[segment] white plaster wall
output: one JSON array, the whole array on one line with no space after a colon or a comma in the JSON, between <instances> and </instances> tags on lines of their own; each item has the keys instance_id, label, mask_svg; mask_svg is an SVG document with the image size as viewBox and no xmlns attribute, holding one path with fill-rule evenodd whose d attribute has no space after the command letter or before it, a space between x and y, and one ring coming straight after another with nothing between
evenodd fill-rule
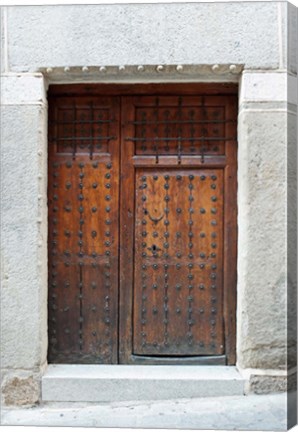
<instances>
[{"instance_id":1,"label":"white plaster wall","mask_svg":"<svg viewBox=\"0 0 298 432\"><path fill-rule=\"evenodd\" d=\"M8 7L7 15L8 37L8 62L11 70L25 72L38 70L44 67L134 64L199 64L232 63L245 64L246 68L272 68L285 67L280 51L285 52L285 40L280 37L282 24L280 7L278 2L228 3L137 4L64 6Z\"/></svg>"}]
</instances>

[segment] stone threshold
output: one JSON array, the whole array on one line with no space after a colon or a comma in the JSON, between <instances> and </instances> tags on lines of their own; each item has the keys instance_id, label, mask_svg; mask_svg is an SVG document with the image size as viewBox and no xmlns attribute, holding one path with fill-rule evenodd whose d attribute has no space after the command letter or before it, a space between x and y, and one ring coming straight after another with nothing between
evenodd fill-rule
<instances>
[{"instance_id":1,"label":"stone threshold","mask_svg":"<svg viewBox=\"0 0 298 432\"><path fill-rule=\"evenodd\" d=\"M175 399L231 396L243 396L246 381L234 366L153 365L152 365L49 365L42 378L42 402L106 402L127 401L168 400Z\"/></svg>"}]
</instances>

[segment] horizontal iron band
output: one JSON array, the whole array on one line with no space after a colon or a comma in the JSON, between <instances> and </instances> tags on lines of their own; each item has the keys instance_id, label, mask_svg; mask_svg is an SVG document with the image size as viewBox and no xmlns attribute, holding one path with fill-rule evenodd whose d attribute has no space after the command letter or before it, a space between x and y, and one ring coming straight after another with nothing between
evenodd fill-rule
<instances>
[{"instance_id":1,"label":"horizontal iron band","mask_svg":"<svg viewBox=\"0 0 298 432\"><path fill-rule=\"evenodd\" d=\"M144 142L175 142L198 142L205 141L203 142L210 141L229 141L233 140L235 141L238 139L235 137L226 137L228 138L220 137L192 137L186 138L176 137L172 138L166 137L161 138L161 137L154 138L134 137L128 137L124 139L126 141L139 142L137 141Z\"/></svg>"},{"instance_id":2,"label":"horizontal iron band","mask_svg":"<svg viewBox=\"0 0 298 432\"><path fill-rule=\"evenodd\" d=\"M57 125L73 125L92 124L105 124L116 123L116 121L114 120L87 120L85 121L65 121L61 122L57 121L50 121L49 124L52 125L56 126Z\"/></svg>"},{"instance_id":3,"label":"horizontal iron band","mask_svg":"<svg viewBox=\"0 0 298 432\"><path fill-rule=\"evenodd\" d=\"M232 123L236 123L236 120L217 120L219 121L214 120L210 121L206 120L198 121L187 120L183 121L178 121L172 120L174 121L129 121L125 124L142 125L150 125L165 124L163 125L174 124L178 125L183 124L219 124Z\"/></svg>"},{"instance_id":4,"label":"horizontal iron band","mask_svg":"<svg viewBox=\"0 0 298 432\"><path fill-rule=\"evenodd\" d=\"M99 136L101 137L68 137L62 138L64 137L58 138L51 138L50 141L90 141L98 141L111 140L115 140L118 138L114 136L103 136L105 137Z\"/></svg>"}]
</instances>

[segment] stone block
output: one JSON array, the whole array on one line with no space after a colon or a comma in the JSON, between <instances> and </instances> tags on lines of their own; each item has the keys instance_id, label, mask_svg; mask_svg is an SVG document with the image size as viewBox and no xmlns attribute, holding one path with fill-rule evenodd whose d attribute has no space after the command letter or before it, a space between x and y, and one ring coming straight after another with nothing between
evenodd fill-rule
<instances>
[{"instance_id":1,"label":"stone block","mask_svg":"<svg viewBox=\"0 0 298 432\"><path fill-rule=\"evenodd\" d=\"M287 205L286 197L287 189L286 166L287 126L288 112L243 110L239 117L239 149L238 168L241 175L238 179L238 273L237 341L238 365L243 368L278 369L286 365L286 357L287 303L286 299L287 285L286 277L287 271L286 265Z\"/></svg>"},{"instance_id":2,"label":"stone block","mask_svg":"<svg viewBox=\"0 0 298 432\"><path fill-rule=\"evenodd\" d=\"M39 195L45 192L47 180L46 173L40 173L40 169L44 166L43 158L46 154L46 143L45 134L39 133L39 128L44 125L46 114L43 107L39 106L6 105L1 107L1 183L2 187L1 208L1 276L2 280L1 301L1 368L32 368L45 362L46 358L47 335L46 328L46 277L47 271L39 262L46 262L46 242L47 236L45 215L40 208Z\"/></svg>"},{"instance_id":3,"label":"stone block","mask_svg":"<svg viewBox=\"0 0 298 432\"><path fill-rule=\"evenodd\" d=\"M9 66L12 71L24 72L35 71L48 67L153 64L203 64L232 63L245 64L246 68L275 68L279 66L278 11L276 2L234 2L229 3L196 3L84 5L10 7L8 11L8 32Z\"/></svg>"},{"instance_id":4,"label":"stone block","mask_svg":"<svg viewBox=\"0 0 298 432\"><path fill-rule=\"evenodd\" d=\"M286 110L266 110L266 106L264 103L262 109L255 109L241 110L238 117L238 140L239 144L238 153L238 168L241 173L241 177L239 180L241 183L249 181L253 185L257 180L266 181L271 181L274 183L284 182L286 177L286 153L287 131L288 114Z\"/></svg>"},{"instance_id":5,"label":"stone block","mask_svg":"<svg viewBox=\"0 0 298 432\"><path fill-rule=\"evenodd\" d=\"M247 102L263 102L287 101L289 96L291 97L290 91L288 94L288 75L284 72L252 72L245 70L242 75L241 80L241 84L239 98L239 104ZM291 81L292 86L295 84Z\"/></svg>"},{"instance_id":6,"label":"stone block","mask_svg":"<svg viewBox=\"0 0 298 432\"><path fill-rule=\"evenodd\" d=\"M283 376L259 375L251 375L249 383L249 392L257 394L262 394L279 393L287 391L287 377Z\"/></svg>"},{"instance_id":7,"label":"stone block","mask_svg":"<svg viewBox=\"0 0 298 432\"><path fill-rule=\"evenodd\" d=\"M247 197L239 199L238 234L238 277L237 338L237 364L243 367L271 369L285 367L286 362L287 298L286 236L287 232L286 207L286 184L261 181L255 181L255 184L249 184L246 188Z\"/></svg>"},{"instance_id":8,"label":"stone block","mask_svg":"<svg viewBox=\"0 0 298 432\"><path fill-rule=\"evenodd\" d=\"M1 76L1 105L20 105L43 104L47 104L46 94L45 89L44 80L42 74L6 74Z\"/></svg>"},{"instance_id":9,"label":"stone block","mask_svg":"<svg viewBox=\"0 0 298 432\"><path fill-rule=\"evenodd\" d=\"M244 395L244 380L235 367L215 366L163 366L89 365L50 365L42 378L42 401L69 401L84 402L121 401L138 400L188 398L236 395Z\"/></svg>"},{"instance_id":10,"label":"stone block","mask_svg":"<svg viewBox=\"0 0 298 432\"><path fill-rule=\"evenodd\" d=\"M31 406L39 402L40 394L40 380L35 376L22 372L17 375L15 371L15 375L10 374L6 376L3 380L1 387L3 404L7 406Z\"/></svg>"}]
</instances>

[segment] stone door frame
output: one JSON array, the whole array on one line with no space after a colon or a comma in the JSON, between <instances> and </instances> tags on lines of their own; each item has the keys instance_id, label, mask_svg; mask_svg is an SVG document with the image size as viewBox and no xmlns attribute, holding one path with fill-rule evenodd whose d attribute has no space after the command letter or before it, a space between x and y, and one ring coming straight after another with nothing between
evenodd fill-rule
<instances>
[{"instance_id":1,"label":"stone door frame","mask_svg":"<svg viewBox=\"0 0 298 432\"><path fill-rule=\"evenodd\" d=\"M242 65L215 65L209 68L199 65L191 67L183 79L179 65L168 69L168 76L158 77L157 81L172 82L239 82L238 147L238 224L237 339L237 367L246 376L259 380L275 377L284 378L286 363L286 297L280 315L280 321L271 330L259 327L261 321L270 319L270 308L274 308L272 290L286 296L286 247L284 243L286 232L287 127L289 118L296 114L295 100L288 99L287 90L288 85L295 85L296 80L284 71L261 71L245 70ZM12 250L20 244L25 245L24 232L30 232L30 241L24 251L24 262L19 263L19 273L9 275L11 268L6 269L4 261L4 290L8 283L14 283L17 309L11 309L10 338L6 344L3 363L4 394L11 394L11 386L15 379L30 395L27 402L32 403L40 398L40 379L47 367L47 156L47 104L46 89L50 83L102 82L89 67L72 69L49 68L37 73L9 73L2 76L2 105L8 108L8 116L14 116L13 124L18 123L12 140L9 136L9 131L2 133L5 143L5 155L3 163L11 167L10 159L16 158L18 142L26 143L21 160L14 159L20 166L16 167L18 179L24 178L27 186L23 195L19 184L7 170L4 187L9 188L9 195L19 198L19 217L24 216L23 226L17 225L17 235L12 238L8 247ZM140 66L131 67L134 72L123 79L112 71L107 82L151 82L156 79L156 74L167 72L167 67L152 65L141 79L138 73L143 71ZM280 251L280 255L268 254L259 240L264 236L266 246ZM261 316L262 302L267 300L269 312ZM19 316L30 317L30 322L24 321L25 333L19 331L23 324ZM275 213L265 202L277 199ZM265 268L260 264L266 257L267 263ZM269 224L260 227L260 220ZM8 294L4 294L3 308ZM3 205L9 208L8 199ZM25 267L30 266L30 276ZM12 354L12 347L19 349ZM269 145L272 151L268 152Z\"/></svg>"}]
</instances>

